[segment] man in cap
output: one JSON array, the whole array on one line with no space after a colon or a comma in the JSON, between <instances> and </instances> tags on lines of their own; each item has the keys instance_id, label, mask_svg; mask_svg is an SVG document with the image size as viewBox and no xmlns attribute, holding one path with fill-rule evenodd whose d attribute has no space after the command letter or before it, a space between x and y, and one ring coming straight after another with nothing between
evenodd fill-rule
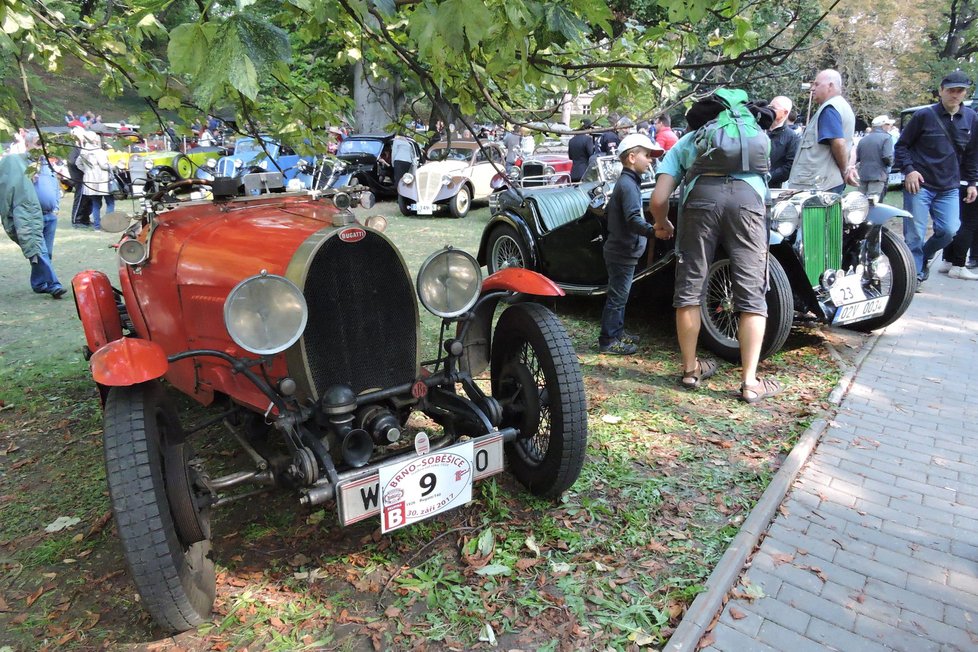
<instances>
[{"instance_id":1,"label":"man in cap","mask_svg":"<svg viewBox=\"0 0 978 652\"><path fill-rule=\"evenodd\" d=\"M618 155L622 163L623 169L609 200L606 209L608 236L602 248L608 275L607 296L602 316L599 340L599 352L618 355L630 355L637 351L637 338L624 330L625 310L636 266L645 252L648 238L653 232L653 227L644 219L641 194L641 178L650 168L654 157L662 154L662 150L645 135L636 133L627 135L618 143Z\"/></svg>"},{"instance_id":2,"label":"man in cap","mask_svg":"<svg viewBox=\"0 0 978 652\"><path fill-rule=\"evenodd\" d=\"M771 142L770 163L770 174L769 187L780 188L788 178L798 147L800 135L788 125L788 118L792 110L793 105L791 100L783 95L772 98L768 106L774 111L774 121L768 133Z\"/></svg>"},{"instance_id":3,"label":"man in cap","mask_svg":"<svg viewBox=\"0 0 978 652\"><path fill-rule=\"evenodd\" d=\"M593 136L589 133L579 133L572 137L568 144L568 158L572 160L571 179L575 183L580 181L584 174L591 158L595 153L595 145ZM585 118L580 125L580 130L589 130L592 125L592 120Z\"/></svg>"},{"instance_id":4,"label":"man in cap","mask_svg":"<svg viewBox=\"0 0 978 652\"><path fill-rule=\"evenodd\" d=\"M812 98L820 107L813 116L803 135L788 181L789 187L842 193L847 182L856 185L855 169L849 167L849 151L852 147L855 123L855 116L849 104L842 96L842 78L836 70L827 69L819 72L812 85Z\"/></svg>"},{"instance_id":5,"label":"man in cap","mask_svg":"<svg viewBox=\"0 0 978 652\"><path fill-rule=\"evenodd\" d=\"M893 161L893 141L885 130L885 126L889 120L887 115L879 115L872 120L870 133L863 137L856 146L856 164L859 180L859 190L868 196L877 197L881 202L886 191L887 181Z\"/></svg>"},{"instance_id":6,"label":"man in cap","mask_svg":"<svg viewBox=\"0 0 978 652\"><path fill-rule=\"evenodd\" d=\"M960 226L961 203L972 204L978 195L978 113L962 105L972 84L967 74L957 69L943 78L938 94L940 101L916 112L907 123L895 147L896 165L905 174L904 189L904 208L913 215L913 220L904 220L904 238L914 257L919 283L928 278L930 260L953 240ZM978 281L978 275L966 268L963 260L952 260L949 275L953 278ZM929 219L933 226L933 235L925 241Z\"/></svg>"}]
</instances>

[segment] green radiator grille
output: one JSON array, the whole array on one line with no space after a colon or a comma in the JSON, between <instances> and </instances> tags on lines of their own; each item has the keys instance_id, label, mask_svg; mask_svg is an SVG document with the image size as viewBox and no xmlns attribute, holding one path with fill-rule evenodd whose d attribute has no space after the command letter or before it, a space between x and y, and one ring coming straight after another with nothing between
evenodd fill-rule
<instances>
[{"instance_id":1,"label":"green radiator grille","mask_svg":"<svg viewBox=\"0 0 978 652\"><path fill-rule=\"evenodd\" d=\"M828 207L807 207L803 208L801 233L803 240L803 255L805 272L812 286L818 285L821 274L827 269L839 269L842 261L842 226L843 220L841 202Z\"/></svg>"}]
</instances>

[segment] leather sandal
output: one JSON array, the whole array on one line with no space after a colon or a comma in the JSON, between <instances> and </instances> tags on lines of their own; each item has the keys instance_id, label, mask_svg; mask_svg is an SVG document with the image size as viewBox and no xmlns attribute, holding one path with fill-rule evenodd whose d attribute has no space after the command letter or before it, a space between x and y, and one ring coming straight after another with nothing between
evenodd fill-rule
<instances>
[{"instance_id":1,"label":"leather sandal","mask_svg":"<svg viewBox=\"0 0 978 652\"><path fill-rule=\"evenodd\" d=\"M783 388L778 381L768 378L759 378L757 383L749 386L743 383L740 388L742 400L750 404L756 403L766 398L772 397L781 392Z\"/></svg>"},{"instance_id":2,"label":"leather sandal","mask_svg":"<svg viewBox=\"0 0 978 652\"><path fill-rule=\"evenodd\" d=\"M709 378L716 374L718 370L718 365L715 360L708 358L701 359L697 358L697 367L692 371L684 371L679 383L686 389L697 389L701 381Z\"/></svg>"}]
</instances>

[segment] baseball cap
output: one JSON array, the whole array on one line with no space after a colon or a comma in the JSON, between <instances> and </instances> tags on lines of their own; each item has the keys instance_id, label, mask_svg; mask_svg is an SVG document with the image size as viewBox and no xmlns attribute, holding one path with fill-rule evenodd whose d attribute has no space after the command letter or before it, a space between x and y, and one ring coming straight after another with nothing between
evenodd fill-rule
<instances>
[{"instance_id":1,"label":"baseball cap","mask_svg":"<svg viewBox=\"0 0 978 652\"><path fill-rule=\"evenodd\" d=\"M652 157L660 156L663 152L662 148L652 142L648 136L638 133L632 133L624 137L618 145L617 150L618 156L622 157L631 149L638 147L648 150Z\"/></svg>"},{"instance_id":2,"label":"baseball cap","mask_svg":"<svg viewBox=\"0 0 978 652\"><path fill-rule=\"evenodd\" d=\"M871 124L874 127L879 127L883 126L887 124L894 124L894 120L890 119L888 115L885 114L874 117Z\"/></svg>"},{"instance_id":3,"label":"baseball cap","mask_svg":"<svg viewBox=\"0 0 978 652\"><path fill-rule=\"evenodd\" d=\"M945 78L941 82L941 88L963 88L972 86L972 81L964 71L956 70L943 77Z\"/></svg>"}]
</instances>

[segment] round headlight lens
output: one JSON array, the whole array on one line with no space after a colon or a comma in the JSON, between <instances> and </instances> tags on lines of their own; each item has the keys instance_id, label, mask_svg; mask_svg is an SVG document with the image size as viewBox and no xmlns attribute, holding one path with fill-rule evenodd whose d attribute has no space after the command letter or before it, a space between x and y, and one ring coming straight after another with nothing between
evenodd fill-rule
<instances>
[{"instance_id":1,"label":"round headlight lens","mask_svg":"<svg viewBox=\"0 0 978 652\"><path fill-rule=\"evenodd\" d=\"M206 162L206 166L212 168L216 167L217 163L216 159L212 158L208 158Z\"/></svg>"},{"instance_id":2,"label":"round headlight lens","mask_svg":"<svg viewBox=\"0 0 978 652\"><path fill-rule=\"evenodd\" d=\"M341 210L345 210L350 208L352 204L352 198L348 193L342 192L338 192L333 195L332 200L335 207Z\"/></svg>"},{"instance_id":3,"label":"round headlight lens","mask_svg":"<svg viewBox=\"0 0 978 652\"><path fill-rule=\"evenodd\" d=\"M452 179L450 176L446 175L445 174L442 178L442 184L443 186L447 186L451 183Z\"/></svg>"},{"instance_id":4,"label":"round headlight lens","mask_svg":"<svg viewBox=\"0 0 978 652\"><path fill-rule=\"evenodd\" d=\"M154 165L153 161L148 160L144 162L144 168L147 170L153 169Z\"/></svg>"},{"instance_id":5,"label":"round headlight lens","mask_svg":"<svg viewBox=\"0 0 978 652\"><path fill-rule=\"evenodd\" d=\"M302 292L295 284L284 277L264 273L245 279L233 288L226 299L224 307L224 318L227 331L235 343L249 352L260 355L272 355L285 350L297 341L303 332L308 318L308 308Z\"/></svg>"},{"instance_id":6,"label":"round headlight lens","mask_svg":"<svg viewBox=\"0 0 978 652\"><path fill-rule=\"evenodd\" d=\"M547 175L551 175L555 174L556 171L554 167L549 165L544 168L544 174Z\"/></svg>"},{"instance_id":7,"label":"round headlight lens","mask_svg":"<svg viewBox=\"0 0 978 652\"><path fill-rule=\"evenodd\" d=\"M234 168L236 169L240 168L244 165L243 164L242 160L238 159L237 158L234 162Z\"/></svg>"},{"instance_id":8,"label":"round headlight lens","mask_svg":"<svg viewBox=\"0 0 978 652\"><path fill-rule=\"evenodd\" d=\"M148 250L144 243L134 239L125 239L119 245L117 251L120 258L128 265L138 265L144 262L148 254Z\"/></svg>"},{"instance_id":9,"label":"round headlight lens","mask_svg":"<svg viewBox=\"0 0 978 652\"><path fill-rule=\"evenodd\" d=\"M863 193L857 192L851 192L843 196L842 201L842 206L844 218L847 223L855 225L861 224L867 220L870 205L869 200Z\"/></svg>"},{"instance_id":10,"label":"round headlight lens","mask_svg":"<svg viewBox=\"0 0 978 652\"><path fill-rule=\"evenodd\" d=\"M410 173L405 173L401 178L402 182L406 185L411 185L414 181L414 175Z\"/></svg>"},{"instance_id":11,"label":"round headlight lens","mask_svg":"<svg viewBox=\"0 0 978 652\"><path fill-rule=\"evenodd\" d=\"M781 236L786 237L790 236L797 229L800 222L800 213L797 206L792 201L784 201L776 204L772 210L772 226Z\"/></svg>"},{"instance_id":12,"label":"round headlight lens","mask_svg":"<svg viewBox=\"0 0 978 652\"><path fill-rule=\"evenodd\" d=\"M375 197L373 193L368 191L360 192L359 201L360 208L369 209L375 205L376 201Z\"/></svg>"},{"instance_id":13,"label":"round headlight lens","mask_svg":"<svg viewBox=\"0 0 978 652\"><path fill-rule=\"evenodd\" d=\"M418 296L423 306L432 313L443 318L455 317L468 311L478 300L482 279L479 264L471 255L461 250L446 247L428 257L419 270L417 281Z\"/></svg>"}]
</instances>

